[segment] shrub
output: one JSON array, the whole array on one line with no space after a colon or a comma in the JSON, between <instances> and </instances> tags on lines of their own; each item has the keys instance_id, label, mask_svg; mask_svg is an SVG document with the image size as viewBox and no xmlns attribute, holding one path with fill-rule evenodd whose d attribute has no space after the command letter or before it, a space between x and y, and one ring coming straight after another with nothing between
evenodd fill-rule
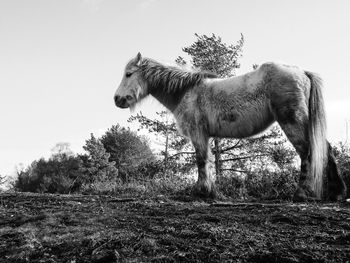
<instances>
[{"instance_id":1,"label":"shrub","mask_svg":"<svg viewBox=\"0 0 350 263\"><path fill-rule=\"evenodd\" d=\"M245 180L243 177L227 176L222 176L216 181L216 185L220 193L222 193L224 196L229 197L235 199L246 199L247 197L247 190L245 184Z\"/></svg>"},{"instance_id":2,"label":"shrub","mask_svg":"<svg viewBox=\"0 0 350 263\"><path fill-rule=\"evenodd\" d=\"M292 199L294 193L296 189L297 179L300 173L293 167L289 170L277 171L273 171L263 170L258 173L249 174L246 179L245 186L246 184L247 193L249 196L260 199L279 199L288 200Z\"/></svg>"},{"instance_id":3,"label":"shrub","mask_svg":"<svg viewBox=\"0 0 350 263\"><path fill-rule=\"evenodd\" d=\"M91 183L97 181L105 182L107 179L112 181L117 179L118 175L118 170L115 166L115 162L109 161L110 155L106 150L100 140L100 139L95 138L92 133L90 139L86 140L86 144L82 147L88 154L81 156L83 163L83 170L87 177L87 181Z\"/></svg>"},{"instance_id":4,"label":"shrub","mask_svg":"<svg viewBox=\"0 0 350 263\"><path fill-rule=\"evenodd\" d=\"M109 161L114 162L116 167L118 170L119 177L126 182L126 181L131 180L133 176L137 175L139 167L147 163L151 163L155 161L155 157L149 146L149 144L146 138L139 136L134 132L129 129L123 128L118 125L113 125L99 140L103 145L106 152L110 154Z\"/></svg>"},{"instance_id":5,"label":"shrub","mask_svg":"<svg viewBox=\"0 0 350 263\"><path fill-rule=\"evenodd\" d=\"M346 185L348 190L347 193L347 198L349 198L350 196L350 149L349 145L345 143L339 142L339 143L333 146L333 150L338 166L341 175Z\"/></svg>"},{"instance_id":6,"label":"shrub","mask_svg":"<svg viewBox=\"0 0 350 263\"><path fill-rule=\"evenodd\" d=\"M48 160L42 159L35 161L25 169L17 173L17 179L14 184L14 188L19 191L29 192L52 193L68 193L78 191L83 183L84 177L81 168L82 162L80 158L75 156L70 156L63 154L59 155L56 155Z\"/></svg>"}]
</instances>

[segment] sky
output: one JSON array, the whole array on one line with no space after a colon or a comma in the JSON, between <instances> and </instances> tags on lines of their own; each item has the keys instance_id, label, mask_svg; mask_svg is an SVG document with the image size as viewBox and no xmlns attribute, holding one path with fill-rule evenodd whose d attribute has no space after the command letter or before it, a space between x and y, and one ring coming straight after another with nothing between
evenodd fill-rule
<instances>
[{"instance_id":1,"label":"sky","mask_svg":"<svg viewBox=\"0 0 350 263\"><path fill-rule=\"evenodd\" d=\"M83 152L82 147L92 132L98 136L115 124L128 126L129 110L117 109L113 102L113 95L121 80L126 63L138 53L168 64L173 62L177 56L184 55L181 49L195 41L194 33L210 35L214 33L227 43L237 43L242 32L245 38L241 67L236 74L244 74L252 69L252 65L272 61L295 65L320 74L324 80L324 95L328 125L328 138L333 142L346 141L346 122L350 120L350 90L349 86L350 54L350 1L328 0L264 0L131 0L125 1L111 0L0 0L0 175L12 175L19 164L28 165L33 161L42 157L48 158L55 143L66 142L71 143L71 149L77 153ZM149 99L138 108L150 118L161 108L155 100Z\"/></svg>"}]
</instances>

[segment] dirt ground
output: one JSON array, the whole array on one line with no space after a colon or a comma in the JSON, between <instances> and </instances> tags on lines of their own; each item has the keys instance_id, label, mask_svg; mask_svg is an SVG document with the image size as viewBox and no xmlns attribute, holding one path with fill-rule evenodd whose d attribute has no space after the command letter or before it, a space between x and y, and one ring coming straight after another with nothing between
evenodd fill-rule
<instances>
[{"instance_id":1,"label":"dirt ground","mask_svg":"<svg viewBox=\"0 0 350 263\"><path fill-rule=\"evenodd\" d=\"M161 196L149 199L118 198L105 196L18 194L0 194L0 262L67 262L71 263L86 262L350 262L350 204L342 204L249 203L209 202L187 199L168 198Z\"/></svg>"}]
</instances>

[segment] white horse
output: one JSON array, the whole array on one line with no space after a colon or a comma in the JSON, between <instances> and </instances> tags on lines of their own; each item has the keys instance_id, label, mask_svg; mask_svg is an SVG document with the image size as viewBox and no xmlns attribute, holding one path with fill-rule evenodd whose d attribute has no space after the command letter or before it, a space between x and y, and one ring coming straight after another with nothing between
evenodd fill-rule
<instances>
[{"instance_id":1,"label":"white horse","mask_svg":"<svg viewBox=\"0 0 350 263\"><path fill-rule=\"evenodd\" d=\"M139 54L127 64L121 83L114 96L115 104L121 108L131 108L139 101L151 94L174 115L180 132L191 139L195 149L199 175L196 187L197 191L205 196L215 196L215 188L213 166L211 159L211 152L208 145L209 137L244 138L260 133L270 126L273 122L277 121L295 148L301 159L301 168L299 184L294 196L294 200L299 201L324 198L336 200L345 195L346 189L345 184L339 175L330 144L326 141L326 123L321 88L321 79L313 73L290 66L271 63L264 63L256 70L240 76L222 79L213 74L204 72L189 72L178 68L166 66L148 58L144 58ZM324 170L328 175L327 191L323 193L323 180Z\"/></svg>"}]
</instances>

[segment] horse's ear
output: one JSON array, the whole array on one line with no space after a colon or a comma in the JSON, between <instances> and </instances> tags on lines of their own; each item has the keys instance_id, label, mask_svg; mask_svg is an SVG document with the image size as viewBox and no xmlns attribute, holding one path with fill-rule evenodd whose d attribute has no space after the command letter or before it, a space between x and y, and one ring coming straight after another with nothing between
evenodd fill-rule
<instances>
[{"instance_id":1,"label":"horse's ear","mask_svg":"<svg viewBox=\"0 0 350 263\"><path fill-rule=\"evenodd\" d=\"M135 64L138 66L140 66L142 59L141 53L139 51L135 59Z\"/></svg>"}]
</instances>

